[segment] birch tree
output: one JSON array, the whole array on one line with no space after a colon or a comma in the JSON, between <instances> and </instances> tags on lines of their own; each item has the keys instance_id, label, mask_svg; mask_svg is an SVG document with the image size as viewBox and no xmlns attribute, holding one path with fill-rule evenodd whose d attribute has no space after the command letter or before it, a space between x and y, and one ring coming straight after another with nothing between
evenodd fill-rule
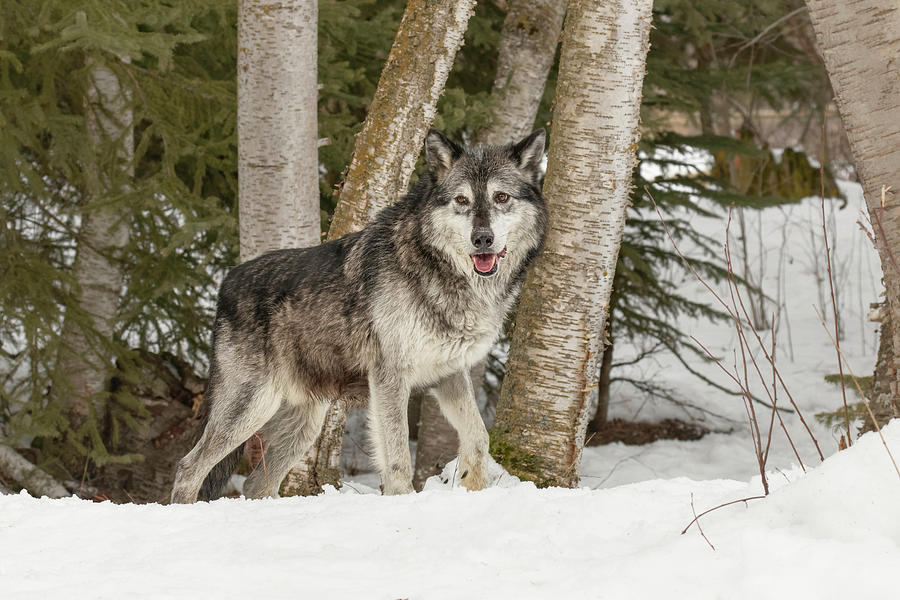
<instances>
[{"instance_id":1,"label":"birch tree","mask_svg":"<svg viewBox=\"0 0 900 600\"><path fill-rule=\"evenodd\" d=\"M615 266L623 231L639 137L638 124L651 18L652 0L616 0L600 3L585 0L571 0L568 5L544 191L550 209L550 226L545 248L524 284L499 404L491 436L492 453L512 472L543 485L573 486L577 481L591 394L596 385Z\"/></svg>"},{"instance_id":2,"label":"birch tree","mask_svg":"<svg viewBox=\"0 0 900 600\"><path fill-rule=\"evenodd\" d=\"M881 343L876 374L876 390L882 390L876 400L885 419L900 415L900 402L896 359L900 354L900 259L900 147L900 5L873 0L807 0L806 4L849 142L873 227L877 249L881 260L886 296L882 335L890 336L891 344Z\"/></svg>"},{"instance_id":3,"label":"birch tree","mask_svg":"<svg viewBox=\"0 0 900 600\"><path fill-rule=\"evenodd\" d=\"M245 261L275 249L315 246L321 242L320 231L317 146L317 30L318 4L313 0L241 0L238 5L237 101L238 107L238 189L240 257ZM248 442L251 459L260 459L265 441L255 436Z\"/></svg>"},{"instance_id":4,"label":"birch tree","mask_svg":"<svg viewBox=\"0 0 900 600\"><path fill-rule=\"evenodd\" d=\"M484 144L499 145L522 139L532 131L549 72L554 62L565 11L565 0L511 0L508 4L508 12L504 22L498 49L498 64L491 95L499 101L492 122L479 136L479 140Z\"/></svg>"},{"instance_id":5,"label":"birch tree","mask_svg":"<svg viewBox=\"0 0 900 600\"><path fill-rule=\"evenodd\" d=\"M475 0L434 1L430 0L409 0L361 132L358 136L346 177L340 190L338 202L328 235L329 241L364 227L378 211L397 200L406 190L427 131L435 117L437 105L474 8ZM321 435L308 453L303 465L285 483L285 493L312 493L325 484L337 484L340 477L340 460L347 406L343 401L336 401L329 409Z\"/></svg>"},{"instance_id":6,"label":"birch tree","mask_svg":"<svg viewBox=\"0 0 900 600\"><path fill-rule=\"evenodd\" d=\"M69 440L79 445L81 438L92 435L84 428L93 429L98 435L103 413L102 393L108 378L109 362L105 344L113 335L124 274L117 256L129 239L128 223L121 218L116 203L127 190L132 173L133 143L133 119L130 94L122 85L116 73L106 65L94 59L88 59L89 78L84 104L85 129L90 147L85 151L83 202L86 208L82 218L73 270L75 305L67 307L57 360L58 388L56 393L65 397L65 409L70 429Z\"/></svg>"},{"instance_id":7,"label":"birch tree","mask_svg":"<svg viewBox=\"0 0 900 600\"><path fill-rule=\"evenodd\" d=\"M313 0L240 0L238 7L238 165L240 254L243 262L267 251L281 248L306 247L321 243L320 230L317 147L317 3Z\"/></svg>"},{"instance_id":8,"label":"birch tree","mask_svg":"<svg viewBox=\"0 0 900 600\"><path fill-rule=\"evenodd\" d=\"M549 72L555 59L565 11L565 0L513 0L508 3L508 11L504 22L498 47L498 63L491 95L497 102L492 121L478 136L480 144L501 145L521 140L531 132L538 112ZM413 483L415 489L421 489L427 478L440 472L444 465L456 455L459 440L456 432L443 415L433 398L426 397L422 399ZM473 370L472 379L477 391L484 381L484 364Z\"/></svg>"}]
</instances>

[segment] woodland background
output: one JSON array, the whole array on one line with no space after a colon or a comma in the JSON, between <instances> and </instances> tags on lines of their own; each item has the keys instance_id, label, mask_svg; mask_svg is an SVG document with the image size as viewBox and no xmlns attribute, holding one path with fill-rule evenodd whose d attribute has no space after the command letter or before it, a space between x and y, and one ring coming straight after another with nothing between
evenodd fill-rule
<instances>
[{"instance_id":1,"label":"woodland background","mask_svg":"<svg viewBox=\"0 0 900 600\"><path fill-rule=\"evenodd\" d=\"M239 237L237 116L238 12L234 2L10 0L0 10L0 256L0 438L7 448L80 496L142 502L165 499L175 462L190 447L199 425L217 283L244 252ZM625 226L605 325L596 334L606 345L596 373L587 437L616 441L607 418L612 382L623 381L642 394L678 400L651 380L621 374L623 369L664 349L681 358L705 355L680 327L682 318L704 318L730 326L728 310L685 296L680 283L694 270L708 282L734 281L748 300L747 324L763 332L778 326L779 309L744 249L727 265L720 243L691 225L694 218L731 215L745 245L752 240L745 214L819 195L829 203L845 202L835 178L855 180L857 172L805 3L793 0L715 1L658 0L652 4L652 27L640 102L640 133ZM318 232L323 239L329 230L352 156L405 10L415 2L349 0L318 2L317 37ZM540 126L552 131L559 64L558 36L550 36L547 76L532 118L524 119L505 102L497 85L503 36L552 30L551 19L527 12L520 1L478 2L454 60L431 125L460 140L506 143L496 124L513 122L524 134ZM435 452L416 467L418 486L452 460L456 448L432 402L418 399L411 412L411 431L421 453L432 439ZM314 492L340 480L340 449L362 442L361 424L352 414L335 461L309 467L313 475L282 493ZM496 410L510 342L505 338L487 362L481 400L488 421ZM497 438L491 452L513 473L538 482L575 485L530 465ZM851 418L867 419L861 403L849 415L835 402L833 420L844 422L849 444ZM13 464L0 463L3 486L15 490L31 485L12 474ZM714 387L754 403L747 390L696 373ZM615 348L622 343L647 349L617 364ZM98 91L102 77L116 81L118 104ZM112 307L109 317L98 321L92 300L103 296ZM696 423L671 423L664 435L699 432ZM881 414L890 416L897 389L887 384ZM615 424L620 429L653 439L645 425ZM563 2L534 3L555 13L561 28ZM692 248L689 268L671 241ZM343 471L366 468L345 455ZM128 121L127 132L112 133L111 124Z\"/></svg>"}]
</instances>

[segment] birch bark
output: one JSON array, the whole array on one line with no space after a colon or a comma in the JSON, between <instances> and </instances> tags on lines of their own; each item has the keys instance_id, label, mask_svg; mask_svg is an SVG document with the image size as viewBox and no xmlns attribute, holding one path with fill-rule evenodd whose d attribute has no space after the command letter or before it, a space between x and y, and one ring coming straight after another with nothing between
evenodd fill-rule
<instances>
[{"instance_id":1,"label":"birch bark","mask_svg":"<svg viewBox=\"0 0 900 600\"><path fill-rule=\"evenodd\" d=\"M129 239L128 226L116 209L115 197L126 192L132 175L133 141L133 119L130 93L121 84L116 74L106 65L89 60L90 75L85 100L85 127L90 147L86 153L83 199L88 208L82 219L73 271L77 287L74 291L76 306L70 307L63 326L60 349L57 358L57 372L61 378L60 383L70 427L76 440L84 435L78 431L91 422L99 429L104 409L102 394L108 378L109 357L103 343L112 337L118 309L123 275L117 256ZM107 160L103 148L116 148Z\"/></svg>"},{"instance_id":2,"label":"birch bark","mask_svg":"<svg viewBox=\"0 0 900 600\"><path fill-rule=\"evenodd\" d=\"M480 143L499 145L522 139L534 130L534 124L549 72L554 62L565 12L565 0L511 0L508 4L508 12L504 23L498 48L498 65L491 96L497 98L499 103L492 122L479 136Z\"/></svg>"},{"instance_id":3,"label":"birch bark","mask_svg":"<svg viewBox=\"0 0 900 600\"><path fill-rule=\"evenodd\" d=\"M245 261L271 250L319 245L321 238L318 179L317 80L318 3L313 0L240 0L238 4L238 60L237 71L239 232L241 261ZM250 455L261 454L261 438L255 437L248 442Z\"/></svg>"},{"instance_id":4,"label":"birch bark","mask_svg":"<svg viewBox=\"0 0 900 600\"><path fill-rule=\"evenodd\" d=\"M475 0L409 0L362 129L358 135L348 172L338 196L338 202L328 235L329 241L364 227L378 211L397 200L408 188L409 180L423 145L425 136L435 117L437 104L460 46L469 20L474 11ZM291 476L290 488L309 493L319 490L323 484L337 484L340 476L340 460L347 410L346 402L336 401L329 409L322 432L301 466Z\"/></svg>"},{"instance_id":5,"label":"birch bark","mask_svg":"<svg viewBox=\"0 0 900 600\"><path fill-rule=\"evenodd\" d=\"M651 18L652 0L615 0L601 3L584 0L571 0L568 5L544 191L550 209L550 226L546 246L524 285L495 423L491 433L492 452L511 472L544 485L576 485L590 403L589 397L596 384L615 266L623 231L639 135L638 124Z\"/></svg>"},{"instance_id":6,"label":"birch bark","mask_svg":"<svg viewBox=\"0 0 900 600\"><path fill-rule=\"evenodd\" d=\"M873 227L877 248L881 261L886 293L887 322L893 325L900 322L900 197L900 103L900 5L872 0L807 0L806 4L849 142ZM900 414L900 400L896 357L900 357L900 327L882 327L882 335L891 335L891 344L881 344L876 378L890 377L886 386L876 380L876 389L890 390L876 399L886 415ZM889 351L890 357L881 356Z\"/></svg>"},{"instance_id":7,"label":"birch bark","mask_svg":"<svg viewBox=\"0 0 900 600\"><path fill-rule=\"evenodd\" d=\"M313 0L240 0L238 8L238 173L240 256L243 262L270 250L318 245L322 239L319 206L317 134L317 3Z\"/></svg>"}]
</instances>

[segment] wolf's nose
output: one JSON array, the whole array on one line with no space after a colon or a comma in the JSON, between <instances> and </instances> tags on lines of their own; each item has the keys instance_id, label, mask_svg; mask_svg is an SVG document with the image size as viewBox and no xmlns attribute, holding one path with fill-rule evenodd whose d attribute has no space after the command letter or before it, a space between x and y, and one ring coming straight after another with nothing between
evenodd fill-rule
<instances>
[{"instance_id":1,"label":"wolf's nose","mask_svg":"<svg viewBox=\"0 0 900 600\"><path fill-rule=\"evenodd\" d=\"M472 233L471 240L474 246L478 250L486 250L493 244L493 233L489 228L475 228Z\"/></svg>"}]
</instances>

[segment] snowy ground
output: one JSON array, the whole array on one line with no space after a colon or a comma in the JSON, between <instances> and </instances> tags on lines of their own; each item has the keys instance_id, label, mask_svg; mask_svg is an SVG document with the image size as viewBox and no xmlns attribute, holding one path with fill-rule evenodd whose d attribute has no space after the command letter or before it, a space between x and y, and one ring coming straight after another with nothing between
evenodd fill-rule
<instances>
[{"instance_id":1,"label":"snowy ground","mask_svg":"<svg viewBox=\"0 0 900 600\"><path fill-rule=\"evenodd\" d=\"M897 593L889 576L900 562L900 485L879 438L871 434L837 455L837 434L816 422L813 414L840 406L840 389L823 381L826 374L837 372L834 351L811 306L828 298L827 282L816 276L821 258L818 200L783 209L769 209L750 223L750 264L765 271L764 286L779 310L778 365L827 459L823 465L796 414L784 417L807 471L804 475L780 430L775 433L768 465L772 496L717 510L701 520L709 545L695 527L680 533L693 517L691 499L699 512L725 502L762 493L742 401L711 388L685 372L675 358L660 353L630 374L649 378L675 393L683 405L648 399L626 386L614 387L611 415L655 421L664 417L701 418L715 433L693 442L664 441L639 447L616 444L585 450L580 490L538 490L507 475L492 489L472 494L434 477L421 494L387 498L375 494L372 476L355 477L343 490L316 497L258 501L228 500L190 506L120 506L75 500L36 500L24 495L0 497L0 598L193 598L242 596L356 598L645 598L668 597L717 598L888 598ZM870 302L878 300L880 272L873 250L856 223L862 203L858 186L847 185L848 205L840 211L831 202L828 209L844 333L842 343L858 376L871 374L875 356L875 327L864 318ZM730 365L736 334L726 325L686 321L682 326ZM730 383L715 365L693 358L690 364L724 386ZM724 222L698 218L696 228L723 239ZM900 422L885 431L895 456L900 458ZM707 294L697 282L684 280L683 287L700 299ZM617 346L616 361L640 351Z\"/></svg>"},{"instance_id":2,"label":"snowy ground","mask_svg":"<svg viewBox=\"0 0 900 600\"><path fill-rule=\"evenodd\" d=\"M684 478L649 481L600 490L535 489L531 484L492 488L476 494L447 488L398 497L332 492L317 497L253 501L227 499L187 506L97 504L79 500L37 500L24 495L0 497L0 595L4 598L208 598L212 597L433 599L482 598L890 598L897 592L892 576L900 562L900 483L877 436L871 434L803 476L796 469L772 481L780 487L766 499L725 507L703 518L702 525L708 544L696 528L680 533L692 518L691 497L698 511L758 492L757 484L728 480L696 481ZM895 455L900 455L900 421L884 430Z\"/></svg>"}]
</instances>

